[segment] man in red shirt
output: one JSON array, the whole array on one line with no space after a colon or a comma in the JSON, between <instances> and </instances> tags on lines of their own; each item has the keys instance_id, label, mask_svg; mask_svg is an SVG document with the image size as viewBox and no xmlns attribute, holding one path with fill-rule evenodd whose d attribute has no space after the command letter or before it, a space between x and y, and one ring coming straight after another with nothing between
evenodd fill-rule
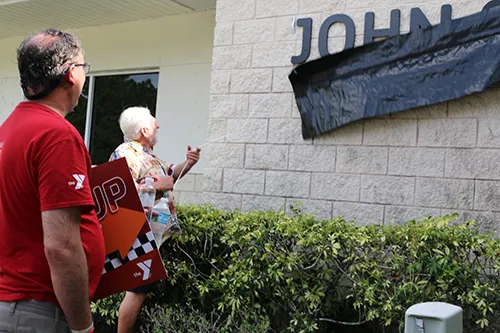
<instances>
[{"instance_id":1,"label":"man in red shirt","mask_svg":"<svg viewBox=\"0 0 500 333\"><path fill-rule=\"evenodd\" d=\"M22 101L0 127L0 332L18 332L23 329L32 332L65 332L88 333L94 331L90 303L101 277L105 255L102 231L94 210L94 204L89 183L90 158L81 136L64 117L77 105L89 67L85 62L80 42L75 36L55 29L49 29L24 40L18 49L17 57L22 89L28 101Z\"/></svg>"}]
</instances>

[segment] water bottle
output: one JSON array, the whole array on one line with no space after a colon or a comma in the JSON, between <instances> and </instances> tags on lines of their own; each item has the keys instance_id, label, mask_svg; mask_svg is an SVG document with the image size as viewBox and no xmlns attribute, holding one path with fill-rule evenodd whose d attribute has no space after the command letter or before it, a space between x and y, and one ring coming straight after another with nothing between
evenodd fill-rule
<instances>
[{"instance_id":1,"label":"water bottle","mask_svg":"<svg viewBox=\"0 0 500 333\"><path fill-rule=\"evenodd\" d=\"M139 190L139 196L143 207L146 211L146 215L149 223L151 221L153 210L154 203L155 201L156 191L153 185L153 178L149 177L145 179L145 184L140 187Z\"/></svg>"},{"instance_id":2,"label":"water bottle","mask_svg":"<svg viewBox=\"0 0 500 333\"><path fill-rule=\"evenodd\" d=\"M176 211L176 209L174 199L171 191L167 191L164 195L164 198L167 198L169 206L170 211L169 226L169 232L172 233L181 233L181 230L182 231L178 222Z\"/></svg>"},{"instance_id":3,"label":"water bottle","mask_svg":"<svg viewBox=\"0 0 500 333\"><path fill-rule=\"evenodd\" d=\"M158 214L152 218L151 227L158 248L161 246L164 240L163 237L165 232L171 215L168 203L168 198L162 197L158 203L153 207L153 211Z\"/></svg>"}]
</instances>

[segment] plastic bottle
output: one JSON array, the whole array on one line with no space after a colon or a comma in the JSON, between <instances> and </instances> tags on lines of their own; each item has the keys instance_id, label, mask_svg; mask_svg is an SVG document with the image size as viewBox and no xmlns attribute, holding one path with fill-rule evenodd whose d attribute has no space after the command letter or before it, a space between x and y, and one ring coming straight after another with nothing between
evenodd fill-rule
<instances>
[{"instance_id":1,"label":"plastic bottle","mask_svg":"<svg viewBox=\"0 0 500 333\"><path fill-rule=\"evenodd\" d=\"M172 233L181 233L181 230L177 217L175 204L173 196L172 191L167 191L164 195L164 196L168 201L169 208L171 213L169 221L170 226L169 227L169 231Z\"/></svg>"},{"instance_id":2,"label":"plastic bottle","mask_svg":"<svg viewBox=\"0 0 500 333\"><path fill-rule=\"evenodd\" d=\"M152 217L151 227L155 240L159 249L163 242L163 236L167 228L167 225L169 221L170 215L171 215L168 203L168 198L162 197L158 203L152 209L159 215Z\"/></svg>"},{"instance_id":3,"label":"plastic bottle","mask_svg":"<svg viewBox=\"0 0 500 333\"><path fill-rule=\"evenodd\" d=\"M146 215L149 222L151 222L151 220L156 193L156 191L153 185L154 180L149 177L145 179L145 184L142 185L139 189L139 196L143 207L146 211Z\"/></svg>"}]
</instances>

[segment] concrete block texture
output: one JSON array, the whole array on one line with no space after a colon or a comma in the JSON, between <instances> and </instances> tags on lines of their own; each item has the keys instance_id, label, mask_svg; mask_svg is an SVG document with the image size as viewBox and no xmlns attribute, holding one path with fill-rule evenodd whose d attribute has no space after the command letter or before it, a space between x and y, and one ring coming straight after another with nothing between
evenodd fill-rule
<instances>
[{"instance_id":1,"label":"concrete block texture","mask_svg":"<svg viewBox=\"0 0 500 333\"><path fill-rule=\"evenodd\" d=\"M249 114L254 118L287 118L291 116L293 93L267 93L265 94L254 94L250 95Z\"/></svg>"},{"instance_id":2,"label":"concrete block texture","mask_svg":"<svg viewBox=\"0 0 500 333\"><path fill-rule=\"evenodd\" d=\"M363 141L364 145L391 146L415 146L417 141L417 121L412 119L373 119L365 121Z\"/></svg>"},{"instance_id":3,"label":"concrete block texture","mask_svg":"<svg viewBox=\"0 0 500 333\"><path fill-rule=\"evenodd\" d=\"M359 226L375 224L382 224L384 215L384 205L364 204L360 203L338 202L333 202L333 212L332 214L333 218L340 217L344 217L348 221L353 221Z\"/></svg>"},{"instance_id":4,"label":"concrete block texture","mask_svg":"<svg viewBox=\"0 0 500 333\"><path fill-rule=\"evenodd\" d=\"M262 42L270 42L274 40L274 35L275 19L259 19L253 20L239 21L234 23L234 44L252 44Z\"/></svg>"},{"instance_id":5,"label":"concrete block texture","mask_svg":"<svg viewBox=\"0 0 500 333\"><path fill-rule=\"evenodd\" d=\"M425 147L476 147L477 129L477 119L424 119L418 121L418 145Z\"/></svg>"},{"instance_id":6,"label":"concrete block texture","mask_svg":"<svg viewBox=\"0 0 500 333\"><path fill-rule=\"evenodd\" d=\"M305 145L298 146L290 146L289 165L289 170L300 171L334 172L335 167L336 147Z\"/></svg>"},{"instance_id":7,"label":"concrete block texture","mask_svg":"<svg viewBox=\"0 0 500 333\"><path fill-rule=\"evenodd\" d=\"M492 149L453 149L447 151L446 154L445 177L450 178L484 179L487 180L500 180L500 150Z\"/></svg>"},{"instance_id":8,"label":"concrete block texture","mask_svg":"<svg viewBox=\"0 0 500 333\"><path fill-rule=\"evenodd\" d=\"M252 144L248 144L246 147L245 162L245 168L249 169L266 170L287 170L288 166L289 146L287 145Z\"/></svg>"},{"instance_id":9,"label":"concrete block texture","mask_svg":"<svg viewBox=\"0 0 500 333\"><path fill-rule=\"evenodd\" d=\"M214 47L213 52L213 56L212 69L216 70L233 69L241 69L250 67L251 63L252 49L251 45L238 45L236 46L224 46Z\"/></svg>"},{"instance_id":10,"label":"concrete block texture","mask_svg":"<svg viewBox=\"0 0 500 333\"><path fill-rule=\"evenodd\" d=\"M477 180L475 186L475 203L474 207L476 210L491 211L500 212L500 181L483 181Z\"/></svg>"},{"instance_id":11,"label":"concrete block texture","mask_svg":"<svg viewBox=\"0 0 500 333\"><path fill-rule=\"evenodd\" d=\"M232 71L231 78L231 84L230 89L231 93L250 93L269 92L272 86L272 82L273 72L271 68L267 69L254 69L236 70Z\"/></svg>"},{"instance_id":12,"label":"concrete block texture","mask_svg":"<svg viewBox=\"0 0 500 333\"><path fill-rule=\"evenodd\" d=\"M441 209L435 208L422 207L400 206L385 206L384 224L398 224L403 223L414 220L418 221L425 218L430 217L437 217L441 216Z\"/></svg>"},{"instance_id":13,"label":"concrete block texture","mask_svg":"<svg viewBox=\"0 0 500 333\"><path fill-rule=\"evenodd\" d=\"M284 210L290 214L290 205L301 201L303 211L324 218L342 215L360 225L376 223L398 223L456 211L463 213L460 218L477 218L481 228L497 230L500 214L500 175L500 89L492 88L485 92L450 101L356 122L309 140L303 140L301 117L288 76L294 69L290 57L300 54L302 46L302 27L291 28L295 19L311 17L313 21L310 60L319 58L318 35L323 21L333 14L348 14L356 24L356 45L362 45L366 12L373 11L375 15L375 29L389 28L391 9L401 9L401 33L409 31L411 9L418 6L433 25L439 23L442 3L408 0L373 0L369 1L323 0L218 0L217 5L207 130L207 139L212 143L203 148L204 174L186 178L179 195L182 202L211 202L222 208L252 210ZM472 14L481 10L488 0L471 1L451 0L454 18ZM330 52L339 52L345 43L345 27L340 23L329 28L328 47Z\"/></svg>"},{"instance_id":14,"label":"concrete block texture","mask_svg":"<svg viewBox=\"0 0 500 333\"><path fill-rule=\"evenodd\" d=\"M267 195L297 198L305 198L309 197L310 181L311 175L310 173L279 171L267 171L266 173L265 194Z\"/></svg>"},{"instance_id":15,"label":"concrete block texture","mask_svg":"<svg viewBox=\"0 0 500 333\"><path fill-rule=\"evenodd\" d=\"M255 0L240 0L236 1L232 0L217 0L216 9L216 19L217 25L223 22L231 22L251 19L255 17Z\"/></svg>"},{"instance_id":16,"label":"concrete block texture","mask_svg":"<svg viewBox=\"0 0 500 333\"><path fill-rule=\"evenodd\" d=\"M361 202L384 204L409 205L413 205L414 199L415 178L411 177L381 176L365 175L361 178Z\"/></svg>"},{"instance_id":17,"label":"concrete block texture","mask_svg":"<svg viewBox=\"0 0 500 333\"><path fill-rule=\"evenodd\" d=\"M445 157L445 150L439 149L413 148L391 148L389 151L389 169L388 173L391 175L412 176L420 176L441 177L444 175Z\"/></svg>"},{"instance_id":18,"label":"concrete block texture","mask_svg":"<svg viewBox=\"0 0 500 333\"><path fill-rule=\"evenodd\" d=\"M387 174L388 158L388 148L380 147L355 147L338 147L337 151L336 172L345 173L374 174Z\"/></svg>"},{"instance_id":19,"label":"concrete block texture","mask_svg":"<svg viewBox=\"0 0 500 333\"><path fill-rule=\"evenodd\" d=\"M312 174L311 189L311 198L344 201L360 201L360 192L361 176L357 175L344 175L325 173Z\"/></svg>"},{"instance_id":20,"label":"concrete block texture","mask_svg":"<svg viewBox=\"0 0 500 333\"><path fill-rule=\"evenodd\" d=\"M254 194L264 194L265 178L265 171L256 170L234 169L225 169L224 171L223 192L233 193Z\"/></svg>"},{"instance_id":21,"label":"concrete block texture","mask_svg":"<svg viewBox=\"0 0 500 333\"><path fill-rule=\"evenodd\" d=\"M264 196L254 195L243 195L242 200L242 208L241 208L243 212L262 211L285 211L285 203L286 199L279 197Z\"/></svg>"},{"instance_id":22,"label":"concrete block texture","mask_svg":"<svg viewBox=\"0 0 500 333\"><path fill-rule=\"evenodd\" d=\"M299 8L299 0L289 0L285 1L281 0L256 0L256 18L267 17L274 17L286 15L298 14Z\"/></svg>"},{"instance_id":23,"label":"concrete block texture","mask_svg":"<svg viewBox=\"0 0 500 333\"><path fill-rule=\"evenodd\" d=\"M443 178L417 178L415 204L419 206L440 208L463 209L473 209L474 199L474 181L470 180L442 179Z\"/></svg>"}]
</instances>

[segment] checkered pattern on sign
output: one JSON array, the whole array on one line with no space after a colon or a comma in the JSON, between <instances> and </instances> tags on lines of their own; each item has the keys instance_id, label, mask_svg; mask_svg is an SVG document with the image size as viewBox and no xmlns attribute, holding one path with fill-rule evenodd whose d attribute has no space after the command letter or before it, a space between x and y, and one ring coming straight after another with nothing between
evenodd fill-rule
<instances>
[{"instance_id":1,"label":"checkered pattern on sign","mask_svg":"<svg viewBox=\"0 0 500 333\"><path fill-rule=\"evenodd\" d=\"M116 251L106 256L104 267L102 274L104 274L121 266L147 253L154 251L157 247L156 243L154 239L153 233L150 231L136 238L131 248L126 257L122 260L120 257L119 251Z\"/></svg>"}]
</instances>

